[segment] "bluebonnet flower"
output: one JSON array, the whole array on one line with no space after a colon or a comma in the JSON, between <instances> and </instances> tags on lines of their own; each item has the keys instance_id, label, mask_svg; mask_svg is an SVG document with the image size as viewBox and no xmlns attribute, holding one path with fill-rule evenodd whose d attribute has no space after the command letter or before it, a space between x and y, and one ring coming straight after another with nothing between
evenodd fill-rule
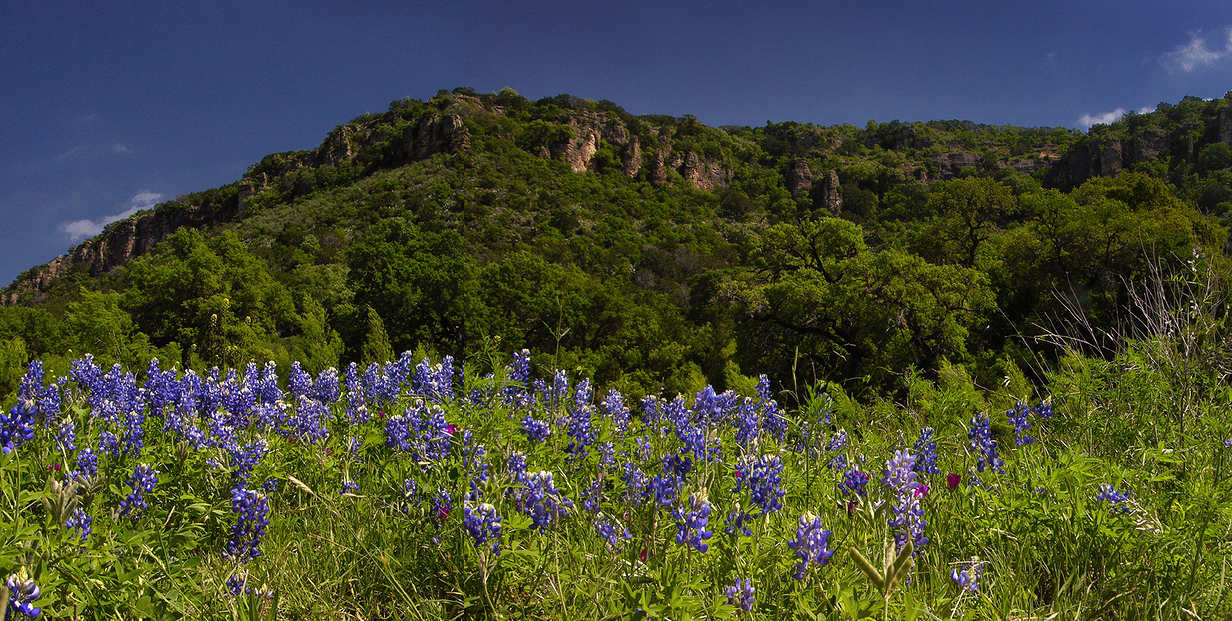
<instances>
[{"instance_id":1,"label":"bluebonnet flower","mask_svg":"<svg viewBox=\"0 0 1232 621\"><path fill-rule=\"evenodd\" d=\"M917 453L917 457L913 470L921 475L936 474L940 474L940 469L936 466L937 457L936 450L937 446L933 437L935 432L932 427L925 427L921 429L920 438L915 442L914 447Z\"/></svg>"},{"instance_id":2,"label":"bluebonnet flower","mask_svg":"<svg viewBox=\"0 0 1232 621\"><path fill-rule=\"evenodd\" d=\"M346 438L345 445L346 452L353 458L358 461L362 461L360 458L360 451L363 445L363 441L359 438L354 436L350 436Z\"/></svg>"},{"instance_id":3,"label":"bluebonnet flower","mask_svg":"<svg viewBox=\"0 0 1232 621\"><path fill-rule=\"evenodd\" d=\"M828 467L834 470L845 470L848 466L848 462L845 450L849 443L848 433L844 429L839 429L830 439L826 448L826 451L839 453L829 461Z\"/></svg>"},{"instance_id":4,"label":"bluebonnet flower","mask_svg":"<svg viewBox=\"0 0 1232 621\"><path fill-rule=\"evenodd\" d=\"M450 453L451 440L455 427L449 424L445 418L443 409L438 405L434 404L430 406L421 406L418 412L428 414L420 432L423 453L421 459L433 461L443 460Z\"/></svg>"},{"instance_id":5,"label":"bluebonnet flower","mask_svg":"<svg viewBox=\"0 0 1232 621\"><path fill-rule=\"evenodd\" d=\"M1042 419L1047 419L1052 417L1054 413L1053 406L1051 400L1046 400L1041 402L1032 408L1032 412Z\"/></svg>"},{"instance_id":6,"label":"bluebonnet flower","mask_svg":"<svg viewBox=\"0 0 1232 621\"><path fill-rule=\"evenodd\" d=\"M27 372L20 381L17 396L17 402L7 415L0 411L0 449L6 454L19 447L34 437L36 421L40 413L49 416L59 413L59 390L55 385L43 386L44 374L41 361L36 360L29 363Z\"/></svg>"},{"instance_id":7,"label":"bluebonnet flower","mask_svg":"<svg viewBox=\"0 0 1232 621\"><path fill-rule=\"evenodd\" d=\"M1034 439L1026 435L1031 426L1027 419L1029 412L1027 404L1020 400L1015 402L1012 408L1006 412L1008 420L1014 427L1015 445L1020 447L1026 445L1034 444Z\"/></svg>"},{"instance_id":8,"label":"bluebonnet flower","mask_svg":"<svg viewBox=\"0 0 1232 621\"><path fill-rule=\"evenodd\" d=\"M977 557L972 557L971 561L964 563L960 563L960 567L955 567L951 573L951 578L960 588L965 593L973 594L978 592L979 588L979 581L982 575L985 562L981 562Z\"/></svg>"},{"instance_id":9,"label":"bluebonnet flower","mask_svg":"<svg viewBox=\"0 0 1232 621\"><path fill-rule=\"evenodd\" d=\"M75 440L76 438L76 427L71 415L66 415L61 418L57 428L57 434L55 440L55 444L60 451L66 454L71 453L76 450Z\"/></svg>"},{"instance_id":10,"label":"bluebonnet flower","mask_svg":"<svg viewBox=\"0 0 1232 621\"><path fill-rule=\"evenodd\" d=\"M850 467L844 474L843 479L839 482L838 487L842 495L861 496L866 496L867 493L865 487L870 479L869 475L854 467Z\"/></svg>"},{"instance_id":11,"label":"bluebonnet flower","mask_svg":"<svg viewBox=\"0 0 1232 621\"><path fill-rule=\"evenodd\" d=\"M6 580L6 585L10 594L9 604L9 613L19 613L31 619L39 618L42 608L33 606L33 602L39 599L41 591L33 580L20 580L17 576L13 575Z\"/></svg>"},{"instance_id":12,"label":"bluebonnet flower","mask_svg":"<svg viewBox=\"0 0 1232 621\"><path fill-rule=\"evenodd\" d=\"M342 481L341 486L340 495L345 495L349 493L353 493L359 491L359 487L357 483L348 477Z\"/></svg>"},{"instance_id":13,"label":"bluebonnet flower","mask_svg":"<svg viewBox=\"0 0 1232 621\"><path fill-rule=\"evenodd\" d=\"M1225 439L1224 444L1226 448L1232 449L1232 438L1228 438L1230 439Z\"/></svg>"},{"instance_id":14,"label":"bluebonnet flower","mask_svg":"<svg viewBox=\"0 0 1232 621\"><path fill-rule=\"evenodd\" d=\"M514 354L511 364L507 369L507 380L511 383L502 392L504 398L507 403L515 407L524 407L530 403L529 390L531 384L530 363L530 353L528 349L523 349Z\"/></svg>"},{"instance_id":15,"label":"bluebonnet flower","mask_svg":"<svg viewBox=\"0 0 1232 621\"><path fill-rule=\"evenodd\" d=\"M610 389L600 406L600 411L612 421L614 429L623 436L626 434L630 419L630 413L629 408L625 406L621 393L614 389Z\"/></svg>"},{"instance_id":16,"label":"bluebonnet flower","mask_svg":"<svg viewBox=\"0 0 1232 621\"><path fill-rule=\"evenodd\" d=\"M643 462L647 461L651 458L653 451L649 440L645 435L637 437L636 442L636 452L637 458Z\"/></svg>"},{"instance_id":17,"label":"bluebonnet flower","mask_svg":"<svg viewBox=\"0 0 1232 621\"><path fill-rule=\"evenodd\" d=\"M506 463L506 473L511 475L515 481L520 481L525 474L525 470L527 463L525 454L518 451L511 453Z\"/></svg>"},{"instance_id":18,"label":"bluebonnet flower","mask_svg":"<svg viewBox=\"0 0 1232 621\"><path fill-rule=\"evenodd\" d=\"M291 392L291 396L295 398L312 396L312 377L300 366L298 361L291 363L291 371L287 373L287 387Z\"/></svg>"},{"instance_id":19,"label":"bluebonnet flower","mask_svg":"<svg viewBox=\"0 0 1232 621\"><path fill-rule=\"evenodd\" d=\"M599 465L601 469L606 471L615 465L615 446L613 442L608 441L599 445L599 448L601 456Z\"/></svg>"},{"instance_id":20,"label":"bluebonnet flower","mask_svg":"<svg viewBox=\"0 0 1232 621\"><path fill-rule=\"evenodd\" d=\"M643 415L643 420L648 426L659 422L664 412L664 407L662 406L663 400L653 395L648 395L643 398L641 404Z\"/></svg>"},{"instance_id":21,"label":"bluebonnet flower","mask_svg":"<svg viewBox=\"0 0 1232 621\"><path fill-rule=\"evenodd\" d=\"M553 410L558 410L565 402L569 388L569 382L567 373L563 370L557 370L553 377L553 382L552 386L545 396L547 406Z\"/></svg>"},{"instance_id":22,"label":"bluebonnet flower","mask_svg":"<svg viewBox=\"0 0 1232 621\"><path fill-rule=\"evenodd\" d=\"M917 457L910 454L909 450L896 451L888 462L882 481L896 497L894 508L895 517L888 524L894 531L896 545L900 548L904 547L909 537L913 540L916 555L922 554L922 547L930 541L922 532L927 523L923 518L923 512L919 502L921 497L927 493L927 488L921 488L920 484L914 480L917 474L913 469Z\"/></svg>"},{"instance_id":23,"label":"bluebonnet flower","mask_svg":"<svg viewBox=\"0 0 1232 621\"><path fill-rule=\"evenodd\" d=\"M162 418L175 409L178 404L180 393L180 384L175 369L162 370L159 358L152 358L147 367L144 386L148 396L147 398L151 413L158 418Z\"/></svg>"},{"instance_id":24,"label":"bluebonnet flower","mask_svg":"<svg viewBox=\"0 0 1232 621\"><path fill-rule=\"evenodd\" d=\"M242 487L248 483L253 469L269 451L268 443L262 437L242 448L238 444L227 447L230 455L230 465L232 472L232 484L236 487Z\"/></svg>"},{"instance_id":25,"label":"bluebonnet flower","mask_svg":"<svg viewBox=\"0 0 1232 621\"><path fill-rule=\"evenodd\" d=\"M453 501L449 491L443 488L438 488L436 494L433 499L432 509L434 517L438 523L438 525L444 522L452 511L453 505Z\"/></svg>"},{"instance_id":26,"label":"bluebonnet flower","mask_svg":"<svg viewBox=\"0 0 1232 621\"><path fill-rule=\"evenodd\" d=\"M733 493L738 493L747 484L750 494L752 504L761 508L763 514L776 512L782 508L781 498L786 494L782 487L781 474L784 467L780 457L776 455L764 455L759 457L747 456L743 458L737 467L736 476L737 483Z\"/></svg>"},{"instance_id":27,"label":"bluebonnet flower","mask_svg":"<svg viewBox=\"0 0 1232 621\"><path fill-rule=\"evenodd\" d=\"M435 403L443 403L453 400L454 396L453 384L455 375L452 356L445 356L440 365L432 366L429 360L425 357L415 369L411 382L411 389L413 394L426 398Z\"/></svg>"},{"instance_id":28,"label":"bluebonnet flower","mask_svg":"<svg viewBox=\"0 0 1232 621\"><path fill-rule=\"evenodd\" d=\"M365 384L361 379L357 364L353 362L348 365L344 375L343 383L346 391L345 395L346 401L346 412L349 419L354 420L358 419L362 416L367 416L366 404L371 401L371 397L367 392Z\"/></svg>"},{"instance_id":29,"label":"bluebonnet flower","mask_svg":"<svg viewBox=\"0 0 1232 621\"><path fill-rule=\"evenodd\" d=\"M627 528L621 525L617 521L602 513L600 513L596 516L595 525L599 533L607 542L610 547L615 547L620 539L628 540L631 539L631 535Z\"/></svg>"},{"instance_id":30,"label":"bluebonnet flower","mask_svg":"<svg viewBox=\"0 0 1232 621\"><path fill-rule=\"evenodd\" d=\"M1128 492L1118 491L1114 485L1107 483L1102 483L1100 486L1100 491L1095 500L1109 503L1113 511L1123 514L1132 512L1129 502L1130 496Z\"/></svg>"},{"instance_id":31,"label":"bluebonnet flower","mask_svg":"<svg viewBox=\"0 0 1232 621\"><path fill-rule=\"evenodd\" d=\"M85 447L80 450L76 457L77 468L68 473L69 477L79 482L86 478L94 476L98 469L98 456L91 448Z\"/></svg>"},{"instance_id":32,"label":"bluebonnet flower","mask_svg":"<svg viewBox=\"0 0 1232 621\"><path fill-rule=\"evenodd\" d=\"M796 550L797 557L800 561L793 576L796 580L803 580L810 563L816 563L818 567L824 567L835 552L827 548L830 531L824 529L821 518L807 511L799 519L795 540L788 543L790 549Z\"/></svg>"},{"instance_id":33,"label":"bluebonnet flower","mask_svg":"<svg viewBox=\"0 0 1232 621\"><path fill-rule=\"evenodd\" d=\"M741 404L735 409L735 413L732 419L732 424L735 429L735 440L740 446L748 448L756 441L760 431L760 418L753 399L745 398Z\"/></svg>"},{"instance_id":34,"label":"bluebonnet flower","mask_svg":"<svg viewBox=\"0 0 1232 621\"><path fill-rule=\"evenodd\" d=\"M322 425L322 421L330 418L327 406L306 395L298 396L297 406L294 414L287 418L285 422L285 433L290 437L314 444L327 438L330 431Z\"/></svg>"},{"instance_id":35,"label":"bluebonnet flower","mask_svg":"<svg viewBox=\"0 0 1232 621\"><path fill-rule=\"evenodd\" d=\"M736 578L734 585L725 589L727 603L740 609L746 612L751 611L755 601L755 589L752 584L751 578Z\"/></svg>"},{"instance_id":36,"label":"bluebonnet flower","mask_svg":"<svg viewBox=\"0 0 1232 621\"><path fill-rule=\"evenodd\" d=\"M240 594L251 591L247 587L247 576L246 572L242 574L234 574L227 579L225 583L229 593L234 597L238 597Z\"/></svg>"},{"instance_id":37,"label":"bluebonnet flower","mask_svg":"<svg viewBox=\"0 0 1232 621\"><path fill-rule=\"evenodd\" d=\"M582 492L581 496L583 509L589 512L595 513L599 511L604 497L604 480L600 478L594 481Z\"/></svg>"},{"instance_id":38,"label":"bluebonnet flower","mask_svg":"<svg viewBox=\"0 0 1232 621\"><path fill-rule=\"evenodd\" d=\"M549 423L546 421L540 421L535 419L530 412L528 412L522 422L521 427L523 433L533 442L543 442L550 436L551 430Z\"/></svg>"},{"instance_id":39,"label":"bluebonnet flower","mask_svg":"<svg viewBox=\"0 0 1232 621\"><path fill-rule=\"evenodd\" d=\"M87 540L92 531L92 517L86 514L82 507L76 507L65 523L66 528L78 530L80 538L83 542Z\"/></svg>"},{"instance_id":40,"label":"bluebonnet flower","mask_svg":"<svg viewBox=\"0 0 1232 621\"><path fill-rule=\"evenodd\" d=\"M777 440L781 441L786 434L788 421L781 413L776 403L772 398L770 383L767 375L761 374L756 389L758 397L758 404L761 411L762 425L763 429Z\"/></svg>"},{"instance_id":41,"label":"bluebonnet flower","mask_svg":"<svg viewBox=\"0 0 1232 621\"><path fill-rule=\"evenodd\" d=\"M100 432L99 443L99 449L98 453L109 455L117 458L120 454L118 438L111 431L105 430Z\"/></svg>"},{"instance_id":42,"label":"bluebonnet flower","mask_svg":"<svg viewBox=\"0 0 1232 621\"><path fill-rule=\"evenodd\" d=\"M747 526L746 522L752 521L755 516L742 510L741 505L738 502L726 519L724 532L731 536L735 536L737 532L745 536L750 536L753 530Z\"/></svg>"},{"instance_id":43,"label":"bluebonnet flower","mask_svg":"<svg viewBox=\"0 0 1232 621\"><path fill-rule=\"evenodd\" d=\"M385 420L386 445L397 452L411 452L418 442L418 426L413 414L391 416Z\"/></svg>"},{"instance_id":44,"label":"bluebonnet flower","mask_svg":"<svg viewBox=\"0 0 1232 621\"><path fill-rule=\"evenodd\" d=\"M227 541L224 554L227 558L239 559L243 563L261 556L259 545L269 523L267 518L269 509L267 497L256 491L243 488L238 488L232 491L232 510L237 516L237 522L232 528L231 538Z\"/></svg>"},{"instance_id":45,"label":"bluebonnet flower","mask_svg":"<svg viewBox=\"0 0 1232 621\"><path fill-rule=\"evenodd\" d=\"M519 508L532 518L532 527L537 528L540 532L544 532L558 516L567 514L569 509L573 507L573 503L555 486L552 472L540 471L527 474L524 483L525 488L521 492L518 502Z\"/></svg>"},{"instance_id":46,"label":"bluebonnet flower","mask_svg":"<svg viewBox=\"0 0 1232 621\"><path fill-rule=\"evenodd\" d=\"M125 499L120 502L120 515L125 516L132 515L137 518L147 507L145 495L151 492L158 482L157 471L147 464L141 463L136 466L129 484L133 490Z\"/></svg>"},{"instance_id":47,"label":"bluebonnet flower","mask_svg":"<svg viewBox=\"0 0 1232 621\"><path fill-rule=\"evenodd\" d=\"M982 473L988 468L999 474L1003 473L1004 462L999 458L994 441L991 436L991 424L988 416L976 413L972 418L968 432L970 451L978 456L977 471Z\"/></svg>"},{"instance_id":48,"label":"bluebonnet flower","mask_svg":"<svg viewBox=\"0 0 1232 621\"><path fill-rule=\"evenodd\" d=\"M686 504L674 510L673 515L677 521L678 533L675 540L704 553L708 550L708 545L703 542L712 536L712 531L705 530L711 510L711 506L704 493L692 493Z\"/></svg>"},{"instance_id":49,"label":"bluebonnet flower","mask_svg":"<svg viewBox=\"0 0 1232 621\"><path fill-rule=\"evenodd\" d=\"M77 383L78 387L87 397L92 408L97 407L98 403L92 399L96 392L101 399L103 374L92 354L86 353L81 357L70 362L70 378ZM153 359L151 365L153 366L158 359Z\"/></svg>"},{"instance_id":50,"label":"bluebonnet flower","mask_svg":"<svg viewBox=\"0 0 1232 621\"><path fill-rule=\"evenodd\" d=\"M338 373L335 368L331 367L321 372L312 384L311 397L323 404L331 404L339 400L341 394ZM366 422L366 418L360 421L352 420L353 425L357 422Z\"/></svg>"},{"instance_id":51,"label":"bluebonnet flower","mask_svg":"<svg viewBox=\"0 0 1232 621\"><path fill-rule=\"evenodd\" d=\"M408 514L412 507L419 508L421 505L419 484L414 479L408 478L404 480L400 499L396 502L395 507L399 509L403 514Z\"/></svg>"},{"instance_id":52,"label":"bluebonnet flower","mask_svg":"<svg viewBox=\"0 0 1232 621\"><path fill-rule=\"evenodd\" d=\"M646 487L648 484L647 478L643 471L631 462L627 462L622 465L622 471L621 478L625 485L624 499L634 502L640 503L646 496Z\"/></svg>"},{"instance_id":53,"label":"bluebonnet flower","mask_svg":"<svg viewBox=\"0 0 1232 621\"><path fill-rule=\"evenodd\" d=\"M679 477L669 474L662 474L652 477L647 484L646 491L647 496L652 499L657 507L664 508L674 505L678 497L681 482Z\"/></svg>"},{"instance_id":54,"label":"bluebonnet flower","mask_svg":"<svg viewBox=\"0 0 1232 621\"><path fill-rule=\"evenodd\" d=\"M497 515L495 507L490 504L484 503L473 509L469 506L464 506L464 514L463 525L472 537L476 548L491 541L491 549L498 556L500 555L501 517Z\"/></svg>"}]
</instances>

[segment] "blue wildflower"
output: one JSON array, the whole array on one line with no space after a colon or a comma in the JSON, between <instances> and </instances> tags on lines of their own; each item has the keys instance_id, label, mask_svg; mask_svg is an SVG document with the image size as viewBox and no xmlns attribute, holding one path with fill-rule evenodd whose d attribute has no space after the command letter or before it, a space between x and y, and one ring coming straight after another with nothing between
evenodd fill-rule
<instances>
[{"instance_id":1,"label":"blue wildflower","mask_svg":"<svg viewBox=\"0 0 1232 621\"><path fill-rule=\"evenodd\" d=\"M700 552L708 551L708 545L703 542L712 536L712 531L705 530L711 510L711 506L704 493L692 493L686 504L674 510L673 515L677 521L678 533L676 537L677 543L681 543L693 548Z\"/></svg>"},{"instance_id":2,"label":"blue wildflower","mask_svg":"<svg viewBox=\"0 0 1232 621\"><path fill-rule=\"evenodd\" d=\"M752 584L751 578L736 578L734 585L725 589L725 593L728 604L736 607L746 612L751 611L755 601L755 589Z\"/></svg>"},{"instance_id":3,"label":"blue wildflower","mask_svg":"<svg viewBox=\"0 0 1232 621\"><path fill-rule=\"evenodd\" d=\"M831 534L829 530L825 530L820 517L806 511L799 519L795 540L788 542L789 548L795 550L799 563L793 576L796 580L803 580L809 565L814 562L819 567L824 567L835 552L827 548L828 540Z\"/></svg>"},{"instance_id":4,"label":"blue wildflower","mask_svg":"<svg viewBox=\"0 0 1232 621\"><path fill-rule=\"evenodd\" d=\"M930 541L922 532L928 521L923 519L923 511L920 505L920 498L927 493L927 488L914 480L917 474L913 469L916 459L908 450L895 451L894 457L887 461L887 468L881 480L895 497L894 513L895 517L889 521L889 525L894 531L895 544L901 549L910 537L913 541L916 555L922 554L922 547Z\"/></svg>"},{"instance_id":5,"label":"blue wildflower","mask_svg":"<svg viewBox=\"0 0 1232 621\"><path fill-rule=\"evenodd\" d=\"M1114 512L1125 514L1133 511L1129 504L1130 494L1126 491L1119 491L1112 484L1106 483L1100 484L1100 491L1096 498L1096 500L1108 503Z\"/></svg>"},{"instance_id":6,"label":"blue wildflower","mask_svg":"<svg viewBox=\"0 0 1232 621\"><path fill-rule=\"evenodd\" d=\"M843 479L838 483L838 488L843 495L860 496L866 496L867 493L865 487L870 479L869 475L854 467L850 467L844 474Z\"/></svg>"},{"instance_id":7,"label":"blue wildflower","mask_svg":"<svg viewBox=\"0 0 1232 621\"><path fill-rule=\"evenodd\" d=\"M1027 420L1029 414L1029 410L1026 402L1020 400L1015 402L1012 408L1006 412L1009 422L1014 426L1015 445L1020 447L1026 445L1034 444L1034 438L1027 436L1026 432L1030 429L1031 425Z\"/></svg>"},{"instance_id":8,"label":"blue wildflower","mask_svg":"<svg viewBox=\"0 0 1232 621\"><path fill-rule=\"evenodd\" d=\"M259 545L269 523L268 517L269 507L267 497L259 492L243 488L236 488L232 493L232 510L237 516L237 522L232 528L231 538L227 541L224 554L227 558L239 559L243 563L261 556Z\"/></svg>"},{"instance_id":9,"label":"blue wildflower","mask_svg":"<svg viewBox=\"0 0 1232 621\"><path fill-rule=\"evenodd\" d=\"M784 467L780 457L776 455L764 455L759 457L747 456L741 460L736 471L736 486L732 493L738 493L746 484L749 490L752 504L761 508L763 514L776 512L782 508L781 498L785 495L782 485L781 475Z\"/></svg>"},{"instance_id":10,"label":"blue wildflower","mask_svg":"<svg viewBox=\"0 0 1232 621\"><path fill-rule=\"evenodd\" d=\"M531 442L543 442L550 436L551 430L549 423L546 421L540 421L534 418L530 412L527 413L521 424L521 430Z\"/></svg>"},{"instance_id":11,"label":"blue wildflower","mask_svg":"<svg viewBox=\"0 0 1232 621\"><path fill-rule=\"evenodd\" d=\"M1045 400L1033 407L1032 410L1037 416L1043 419L1047 419L1053 416L1054 412L1051 400Z\"/></svg>"},{"instance_id":12,"label":"blue wildflower","mask_svg":"<svg viewBox=\"0 0 1232 621\"><path fill-rule=\"evenodd\" d=\"M730 536L735 536L737 532L745 536L750 536L753 530L747 526L746 523L752 521L756 516L747 512L743 511L739 503L736 503L736 505L726 518L724 532Z\"/></svg>"},{"instance_id":13,"label":"blue wildflower","mask_svg":"<svg viewBox=\"0 0 1232 621\"><path fill-rule=\"evenodd\" d=\"M83 542L87 540L92 531L92 517L86 514L82 507L76 507L65 523L66 528L78 530L80 538Z\"/></svg>"},{"instance_id":14,"label":"blue wildflower","mask_svg":"<svg viewBox=\"0 0 1232 621\"><path fill-rule=\"evenodd\" d=\"M595 524L596 528L601 536L605 539L610 547L615 547L620 539L628 540L631 539L631 535L627 528L621 525L617 521L600 512L596 517Z\"/></svg>"},{"instance_id":15,"label":"blue wildflower","mask_svg":"<svg viewBox=\"0 0 1232 621\"><path fill-rule=\"evenodd\" d=\"M959 586L964 594L974 594L978 592L979 588L979 581L982 575L985 562L979 561L978 557L972 557L971 561L964 563L959 563L960 567L954 568L951 573L951 578L954 583Z\"/></svg>"},{"instance_id":16,"label":"blue wildflower","mask_svg":"<svg viewBox=\"0 0 1232 621\"><path fill-rule=\"evenodd\" d=\"M9 592L9 610L10 614L14 612L22 614L31 619L39 618L42 608L31 605L40 597L41 591L33 580L20 580L14 575L7 578L6 585Z\"/></svg>"},{"instance_id":17,"label":"blue wildflower","mask_svg":"<svg viewBox=\"0 0 1232 621\"><path fill-rule=\"evenodd\" d=\"M158 482L157 471L147 464L141 463L136 466L129 484L133 491L125 499L120 502L120 515L137 517L148 507L144 496L151 492Z\"/></svg>"},{"instance_id":18,"label":"blue wildflower","mask_svg":"<svg viewBox=\"0 0 1232 621\"><path fill-rule=\"evenodd\" d=\"M988 468L999 474L1003 473L1004 462L999 458L994 441L991 436L991 425L988 415L977 414L972 417L968 434L970 451L977 455L977 472L983 472Z\"/></svg>"},{"instance_id":19,"label":"blue wildflower","mask_svg":"<svg viewBox=\"0 0 1232 621\"><path fill-rule=\"evenodd\" d=\"M933 437L935 432L932 427L925 427L921 429L920 438L915 442L914 447L917 453L917 458L913 470L921 475L934 474L940 474L940 469L936 466L937 457L936 450L937 446Z\"/></svg>"},{"instance_id":20,"label":"blue wildflower","mask_svg":"<svg viewBox=\"0 0 1232 621\"><path fill-rule=\"evenodd\" d=\"M569 509L573 507L573 503L555 486L552 472L540 471L526 475L518 502L519 508L532 518L532 527L536 528L543 533L559 516L567 514Z\"/></svg>"},{"instance_id":21,"label":"blue wildflower","mask_svg":"<svg viewBox=\"0 0 1232 621\"><path fill-rule=\"evenodd\" d=\"M491 504L483 503L472 509L470 506L464 506L464 513L463 526L470 534L474 542L474 546L478 548L486 543L491 542L491 550L498 556L500 555L501 517L497 515L495 507Z\"/></svg>"}]
</instances>

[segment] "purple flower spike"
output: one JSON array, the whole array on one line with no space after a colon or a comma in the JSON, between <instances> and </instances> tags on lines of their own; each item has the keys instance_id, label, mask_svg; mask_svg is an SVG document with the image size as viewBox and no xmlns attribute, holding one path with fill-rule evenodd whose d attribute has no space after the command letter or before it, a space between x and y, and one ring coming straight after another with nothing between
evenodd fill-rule
<instances>
[{"instance_id":1,"label":"purple flower spike","mask_svg":"<svg viewBox=\"0 0 1232 621\"><path fill-rule=\"evenodd\" d=\"M751 611L755 600L755 589L752 584L751 578L736 578L734 585L725 589L728 604L737 607L746 612Z\"/></svg>"},{"instance_id":2,"label":"purple flower spike","mask_svg":"<svg viewBox=\"0 0 1232 621\"><path fill-rule=\"evenodd\" d=\"M830 531L824 529L821 518L807 511L799 520L798 527L795 540L788 543L789 548L795 550L800 562L793 577L798 580L803 580L810 563L815 563L820 567L824 567L835 552L827 548Z\"/></svg>"}]
</instances>

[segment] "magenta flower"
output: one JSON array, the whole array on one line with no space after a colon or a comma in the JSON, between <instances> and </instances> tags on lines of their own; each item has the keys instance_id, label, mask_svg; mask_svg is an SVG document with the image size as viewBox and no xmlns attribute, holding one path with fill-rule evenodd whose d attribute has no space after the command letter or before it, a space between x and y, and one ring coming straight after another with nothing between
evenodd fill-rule
<instances>
[{"instance_id":1,"label":"magenta flower","mask_svg":"<svg viewBox=\"0 0 1232 621\"><path fill-rule=\"evenodd\" d=\"M953 473L947 474L946 480L947 488L951 490L956 489L959 485L962 479L961 475Z\"/></svg>"}]
</instances>

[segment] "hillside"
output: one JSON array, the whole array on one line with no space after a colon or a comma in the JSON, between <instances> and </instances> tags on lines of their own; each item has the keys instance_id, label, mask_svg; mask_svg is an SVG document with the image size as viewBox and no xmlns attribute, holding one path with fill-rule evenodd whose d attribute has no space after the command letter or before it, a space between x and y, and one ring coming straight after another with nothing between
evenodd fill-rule
<instances>
[{"instance_id":1,"label":"hillside","mask_svg":"<svg viewBox=\"0 0 1232 621\"><path fill-rule=\"evenodd\" d=\"M1042 353L1032 337L1052 328L1064 312L1058 299L1077 299L1097 329L1117 329L1131 287L1156 263L1179 265L1198 254L1225 270L1226 219L1232 209L1232 123L1228 100L1184 100L1089 131L980 125L956 121L870 123L864 128L774 122L762 127L706 127L692 117L634 116L612 103L560 96L531 102L508 89L488 96L457 88L424 101L406 99L337 127L315 150L267 155L233 184L176 199L117 223L46 266L30 269L1 292L0 335L10 370L0 370L0 393L15 389L17 360L39 355L54 369L77 350L142 369L153 356L194 367L299 360L310 370L387 359L404 350L465 358L484 368L493 356L530 348L537 368L560 367L631 394L697 392L705 383L751 391L753 370L768 372L780 387L818 379L842 382L856 394L895 390L903 369L962 365L980 382L993 384Z\"/></svg>"}]
</instances>

